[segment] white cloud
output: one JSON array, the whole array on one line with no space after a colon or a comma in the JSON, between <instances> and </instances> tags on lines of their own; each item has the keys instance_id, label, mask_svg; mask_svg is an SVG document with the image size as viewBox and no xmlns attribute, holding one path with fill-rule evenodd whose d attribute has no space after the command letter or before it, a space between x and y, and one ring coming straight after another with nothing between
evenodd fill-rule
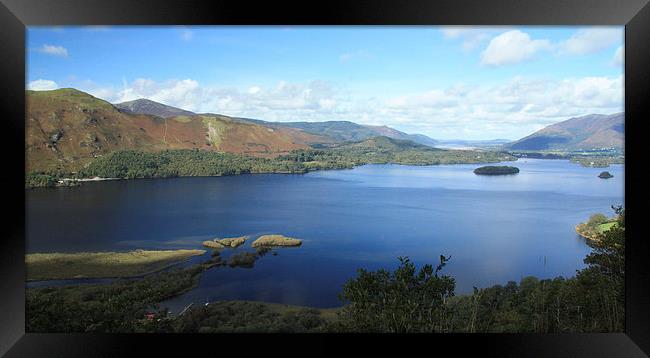
<instances>
[{"instance_id":1,"label":"white cloud","mask_svg":"<svg viewBox=\"0 0 650 358\"><path fill-rule=\"evenodd\" d=\"M67 57L68 56L68 52L66 48L62 46L57 46L45 44L43 46L37 49L37 51L50 55L63 57Z\"/></svg>"},{"instance_id":2,"label":"white cloud","mask_svg":"<svg viewBox=\"0 0 650 358\"><path fill-rule=\"evenodd\" d=\"M545 39L539 40L532 40L529 35L519 30L512 30L501 34L493 38L485 50L481 54L481 63L490 66L498 66L508 64L516 64L532 58L540 51L551 49L551 42Z\"/></svg>"},{"instance_id":3,"label":"white cloud","mask_svg":"<svg viewBox=\"0 0 650 358\"><path fill-rule=\"evenodd\" d=\"M181 31L181 36L180 34L181 40L188 42L192 40L193 38L193 33L192 31L188 29L185 29Z\"/></svg>"},{"instance_id":4,"label":"white cloud","mask_svg":"<svg viewBox=\"0 0 650 358\"><path fill-rule=\"evenodd\" d=\"M623 66L624 62L624 50L623 46L619 46L615 52L613 60L613 64L616 66Z\"/></svg>"},{"instance_id":5,"label":"white cloud","mask_svg":"<svg viewBox=\"0 0 650 358\"><path fill-rule=\"evenodd\" d=\"M85 90L96 96L114 103L141 98L145 98L200 113L214 113L275 121L311 121L348 120L363 124L386 125L411 133L423 133L435 138L457 138L480 139L501 138L518 139L544 126L572 117L593 113L611 113L623 111L623 77L589 77L554 80L519 76L512 78L504 84L494 86L462 84L387 97L368 97L358 93L354 93L324 81L314 81L302 83L279 82L272 86L255 85L239 89L233 88L201 85L197 80L189 79L159 82L143 78L127 83L120 89L93 88Z\"/></svg>"},{"instance_id":6,"label":"white cloud","mask_svg":"<svg viewBox=\"0 0 650 358\"><path fill-rule=\"evenodd\" d=\"M144 98L192 111L218 113L236 116L260 117L275 120L287 119L296 120L317 115L322 115L336 110L339 102L335 97L334 91L329 83L322 81L313 81L306 83L289 83L282 81L271 87L253 86L243 90L235 88L201 86L198 81L192 79L174 80L159 82L150 79L140 78L128 83L124 83L122 89L104 88L93 86L88 86L82 89L94 95L115 103Z\"/></svg>"},{"instance_id":7,"label":"white cloud","mask_svg":"<svg viewBox=\"0 0 650 358\"><path fill-rule=\"evenodd\" d=\"M346 63L352 60L365 60L373 58L372 54L368 51L364 49L356 51L342 54L338 57L341 63Z\"/></svg>"},{"instance_id":8,"label":"white cloud","mask_svg":"<svg viewBox=\"0 0 650 358\"><path fill-rule=\"evenodd\" d=\"M58 87L57 83L51 80L38 79L33 81L29 82L27 88L30 90L40 91L47 90L54 90L58 88Z\"/></svg>"},{"instance_id":9,"label":"white cloud","mask_svg":"<svg viewBox=\"0 0 650 358\"><path fill-rule=\"evenodd\" d=\"M448 40L462 40L462 49L465 51L470 51L477 48L487 41L493 36L501 32L507 31L507 28L493 27L458 26L442 26L441 31L444 38Z\"/></svg>"},{"instance_id":10,"label":"white cloud","mask_svg":"<svg viewBox=\"0 0 650 358\"><path fill-rule=\"evenodd\" d=\"M420 132L435 138L464 138L478 139L501 138L517 139L545 126L571 117L594 113L611 113L623 111L623 77L597 77L569 78L558 81L537 78L515 77L505 84L496 86L474 86L460 85L390 98L373 106L378 111L367 111L367 118L374 118L375 124L392 124L407 132Z\"/></svg>"},{"instance_id":11,"label":"white cloud","mask_svg":"<svg viewBox=\"0 0 650 358\"><path fill-rule=\"evenodd\" d=\"M597 52L607 48L618 42L622 42L623 38L623 31L619 28L595 27L579 30L568 39L560 44L560 53L565 53L577 55L583 55Z\"/></svg>"},{"instance_id":12,"label":"white cloud","mask_svg":"<svg viewBox=\"0 0 650 358\"><path fill-rule=\"evenodd\" d=\"M617 43L622 43L623 37L623 29L619 27L590 27L577 30L568 39L561 41L552 41L548 39L531 39L530 35L520 30L510 28L459 26L446 26L441 28L444 39L461 41L463 50L470 51L488 43L481 55L481 64L491 66L496 66L519 63L533 58L543 50L558 55L585 55L595 53L606 49Z\"/></svg>"}]
</instances>

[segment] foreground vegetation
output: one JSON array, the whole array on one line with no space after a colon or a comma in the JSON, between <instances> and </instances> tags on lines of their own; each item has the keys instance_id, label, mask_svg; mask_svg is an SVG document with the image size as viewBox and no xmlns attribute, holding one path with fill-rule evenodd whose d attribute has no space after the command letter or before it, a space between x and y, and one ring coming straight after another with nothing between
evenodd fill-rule
<instances>
[{"instance_id":1,"label":"foreground vegetation","mask_svg":"<svg viewBox=\"0 0 650 358\"><path fill-rule=\"evenodd\" d=\"M344 169L366 164L386 164L425 165L498 162L517 159L505 153L459 150L440 150L411 142L383 137L377 137L362 142L352 143L330 148L298 150L273 158L262 158L242 154L224 153L200 150L167 150L156 152L137 150L116 151L97 158L84 168L75 173L54 172L50 173L35 172L26 174L26 187L54 186L58 179L66 177L83 178L99 177L106 178L149 178L191 176L214 176L265 173L304 173L315 170Z\"/></svg>"},{"instance_id":2,"label":"foreground vegetation","mask_svg":"<svg viewBox=\"0 0 650 358\"><path fill-rule=\"evenodd\" d=\"M193 256L205 254L205 250L173 250L153 251L137 250L129 252L95 252L67 253L35 253L26 255L27 280L51 280L60 279L85 278L127 277L147 274L163 269L171 265L188 259Z\"/></svg>"},{"instance_id":3,"label":"foreground vegetation","mask_svg":"<svg viewBox=\"0 0 650 358\"><path fill-rule=\"evenodd\" d=\"M185 269L175 269L147 276L143 279L121 280L105 285L82 285L47 288L31 288L26 290L26 332L121 332L125 333L138 332L157 332L166 330L166 311L158 309L158 303L164 300L183 293L195 287L202 272L216 265L222 264L218 256L207 262ZM153 314L152 319L147 319L146 314Z\"/></svg>"},{"instance_id":4,"label":"foreground vegetation","mask_svg":"<svg viewBox=\"0 0 650 358\"><path fill-rule=\"evenodd\" d=\"M591 243L593 250L584 260L588 267L577 272L575 277L567 278L559 277L541 280L534 277L523 278L519 283L512 282L483 289L474 288L472 295L454 296L454 278L437 274L447 261L441 256L441 264L434 270L428 264L418 271L410 261L402 259L400 267L393 273L381 270L371 273L361 270L358 277L345 285L342 296L347 304L342 308L339 327L346 331L413 332L532 332L539 333L562 332L621 332L624 328L624 287L625 217L623 208L615 208L617 215L616 224L600 234L598 240Z\"/></svg>"},{"instance_id":5,"label":"foreground vegetation","mask_svg":"<svg viewBox=\"0 0 650 358\"><path fill-rule=\"evenodd\" d=\"M83 285L52 288L31 288L27 290L26 318L28 332L78 332L91 331L114 332L389 332L532 332L540 333L561 332L621 332L624 327L624 290L625 214L623 208L615 208L617 215L616 224L601 232L598 240L591 242L592 251L584 260L587 266L570 278L539 279L534 277L523 278L519 283L511 282L482 289L476 288L470 295L455 295L455 279L442 273L450 257L441 256L438 266L424 265L419 269L407 258L400 258L400 266L394 271L383 270L373 271L359 270L358 276L345 284L340 295L344 307L337 309L319 309L249 302L213 302L206 306L194 307L175 317L157 307L156 303L192 288L205 269L222 263L217 253L210 262L190 268L151 275L141 280L121 281L106 285Z\"/></svg>"}]
</instances>

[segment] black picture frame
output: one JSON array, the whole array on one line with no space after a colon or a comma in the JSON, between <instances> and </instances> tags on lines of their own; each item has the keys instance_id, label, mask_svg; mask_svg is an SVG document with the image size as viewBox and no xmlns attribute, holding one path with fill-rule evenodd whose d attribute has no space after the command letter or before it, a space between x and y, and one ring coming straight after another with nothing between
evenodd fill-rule
<instances>
[{"instance_id":1,"label":"black picture frame","mask_svg":"<svg viewBox=\"0 0 650 358\"><path fill-rule=\"evenodd\" d=\"M0 34L3 95L0 99L4 171L1 177L7 221L3 226L5 233L0 241L0 353L13 357L38 356L116 356L157 352L189 354L187 349L203 347L214 353L221 352L225 341L266 342L259 344L248 344L245 349L280 350L292 349L291 342L295 340L312 345L304 353L332 351L346 353L340 344L325 344L326 339L341 339L351 343L361 343L364 349L375 349L388 353L387 349L417 346L437 355L441 347L453 349L454 355L471 350L485 356L516 357L559 356L584 357L643 357L650 353L650 270L646 260L650 251L644 228L642 204L649 202L641 190L644 186L643 125L648 119L650 92L650 6L647 0L586 0L582 1L552 0L498 0L482 1L460 0L420 0L398 1L383 0L303 2L270 1L255 3L231 0L206 1L154 0L137 1L121 0L102 1L96 0L0 0ZM303 335L299 337L233 336L224 340L210 335L163 335L55 334L25 334L24 299L25 267L24 171L25 55L26 25L123 25L127 24L189 25L200 24L254 25L260 24L304 25L308 24L367 25L625 25L625 124L626 170L625 187L627 232L625 333L599 334L462 334L395 336L383 335L370 344L371 335L347 335L343 336Z\"/></svg>"}]
</instances>

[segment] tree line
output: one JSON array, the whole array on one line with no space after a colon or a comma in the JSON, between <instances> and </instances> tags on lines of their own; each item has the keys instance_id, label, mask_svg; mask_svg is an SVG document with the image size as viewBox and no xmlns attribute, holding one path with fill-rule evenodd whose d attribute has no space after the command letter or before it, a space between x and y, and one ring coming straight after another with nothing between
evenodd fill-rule
<instances>
[{"instance_id":1,"label":"tree line","mask_svg":"<svg viewBox=\"0 0 650 358\"><path fill-rule=\"evenodd\" d=\"M37 187L55 186L60 178L82 178L99 177L128 179L191 176L216 176L263 173L304 173L315 170L346 169L365 164L384 164L427 165L496 162L515 159L506 153L453 150L443 150L426 147L397 146L387 147L378 146L366 147L348 144L339 147L319 149L313 148L293 151L287 154L271 158L258 157L242 154L218 152L194 149L178 150L165 150L157 152L151 152L140 150L124 150L112 152L95 159L82 169L75 173L49 172L31 172L26 175L26 188Z\"/></svg>"}]
</instances>

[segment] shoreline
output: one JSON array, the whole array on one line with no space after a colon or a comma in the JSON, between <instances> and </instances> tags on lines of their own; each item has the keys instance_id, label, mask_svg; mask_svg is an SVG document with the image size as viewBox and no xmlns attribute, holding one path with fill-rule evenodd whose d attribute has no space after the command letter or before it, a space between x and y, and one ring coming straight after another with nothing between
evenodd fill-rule
<instances>
[{"instance_id":1,"label":"shoreline","mask_svg":"<svg viewBox=\"0 0 650 358\"><path fill-rule=\"evenodd\" d=\"M582 230L580 228L581 225L586 225L583 223L581 223L577 225L576 224L575 229L576 233L580 236L589 241L600 241L599 234L603 234L601 233L603 232L597 233L594 235L590 235L586 233ZM607 224L610 223L614 222L615 223L617 221L611 221L603 224Z\"/></svg>"},{"instance_id":2,"label":"shoreline","mask_svg":"<svg viewBox=\"0 0 650 358\"><path fill-rule=\"evenodd\" d=\"M59 184L60 183L67 182L88 182L98 181L119 180L123 180L126 178L108 178L96 177L98 176L91 178L66 178L58 179Z\"/></svg>"},{"instance_id":3,"label":"shoreline","mask_svg":"<svg viewBox=\"0 0 650 358\"><path fill-rule=\"evenodd\" d=\"M105 178L101 177L85 178L68 178L56 179L57 184L50 186L35 186L25 187L26 190L42 188L69 187L77 186L81 183L86 182L114 181L121 180L156 179L189 178L199 177L201 178L224 177L230 177L246 175L266 175L273 174L296 175L304 175L312 172L325 171L350 170L367 165L397 165L421 167L429 166L433 167L447 165L479 165L514 162L522 158L516 157L512 160L491 161L479 162L455 163L420 164L412 163L399 163L395 162L379 163L365 163L349 167L335 168L324 168L308 169L299 172L285 171L254 172L234 174L202 175L188 175L166 176L139 177L131 178ZM68 183L74 183L78 185L65 185Z\"/></svg>"},{"instance_id":4,"label":"shoreline","mask_svg":"<svg viewBox=\"0 0 650 358\"><path fill-rule=\"evenodd\" d=\"M580 230L579 228L581 224L579 224L575 226L575 230L578 235L583 238L589 241L598 241L598 239L596 236L592 236L588 235Z\"/></svg>"}]
</instances>

